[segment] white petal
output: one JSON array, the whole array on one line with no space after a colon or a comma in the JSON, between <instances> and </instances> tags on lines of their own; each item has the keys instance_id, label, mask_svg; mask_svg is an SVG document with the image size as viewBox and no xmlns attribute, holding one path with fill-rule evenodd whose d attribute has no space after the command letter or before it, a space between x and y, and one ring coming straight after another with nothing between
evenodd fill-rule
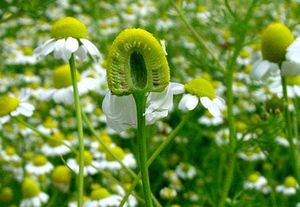
<instances>
[{"instance_id":1,"label":"white petal","mask_svg":"<svg viewBox=\"0 0 300 207\"><path fill-rule=\"evenodd\" d=\"M79 47L79 43L78 43L77 39L70 37L68 37L66 41L66 49L70 51L71 53L75 52L78 48Z\"/></svg>"},{"instance_id":2,"label":"white petal","mask_svg":"<svg viewBox=\"0 0 300 207\"><path fill-rule=\"evenodd\" d=\"M84 39L80 39L80 40L85 48L86 48L89 54L94 58L94 57L98 57L101 58L101 55L99 51L94 44L89 41L90 40Z\"/></svg>"},{"instance_id":3,"label":"white petal","mask_svg":"<svg viewBox=\"0 0 300 207\"><path fill-rule=\"evenodd\" d=\"M210 113L215 117L217 117L221 116L221 110L218 105L219 104L220 104L218 100L216 105L210 98L206 97L201 97L200 100L201 104L206 108L207 108Z\"/></svg>"},{"instance_id":4,"label":"white petal","mask_svg":"<svg viewBox=\"0 0 300 207\"><path fill-rule=\"evenodd\" d=\"M255 80L262 80L266 78L271 72L272 63L268 61L264 60L263 61L259 61L255 63L252 70L250 74L251 78L253 78Z\"/></svg>"},{"instance_id":5,"label":"white petal","mask_svg":"<svg viewBox=\"0 0 300 207\"><path fill-rule=\"evenodd\" d=\"M284 61L282 65L282 75L292 76L297 75L299 75L300 73L300 60L299 63L288 61Z\"/></svg>"},{"instance_id":6,"label":"white petal","mask_svg":"<svg viewBox=\"0 0 300 207\"><path fill-rule=\"evenodd\" d=\"M189 94L184 94L182 98L179 103L179 106L178 106L180 110L185 111L190 111L194 109L195 109L199 102L198 96L197 98L196 96Z\"/></svg>"},{"instance_id":7,"label":"white petal","mask_svg":"<svg viewBox=\"0 0 300 207\"><path fill-rule=\"evenodd\" d=\"M184 93L185 89L184 91L184 85L179 83L171 82L170 84L171 90L174 95L176 95Z\"/></svg>"},{"instance_id":8,"label":"white petal","mask_svg":"<svg viewBox=\"0 0 300 207\"><path fill-rule=\"evenodd\" d=\"M131 127L136 127L136 107L134 99L132 95L126 96L120 96L112 95L110 91L109 90L106 94L102 104L102 108L105 115L106 115L107 121L107 125L118 133L123 131Z\"/></svg>"},{"instance_id":9,"label":"white petal","mask_svg":"<svg viewBox=\"0 0 300 207\"><path fill-rule=\"evenodd\" d=\"M54 39L50 39L48 40L34 50L34 54L38 56L41 55L42 52L45 47L49 45L47 44L53 43L51 42L55 42Z\"/></svg>"},{"instance_id":10,"label":"white petal","mask_svg":"<svg viewBox=\"0 0 300 207\"><path fill-rule=\"evenodd\" d=\"M287 48L287 52L286 56L287 60L294 61L292 62L300 63L300 39L299 37Z\"/></svg>"},{"instance_id":11,"label":"white petal","mask_svg":"<svg viewBox=\"0 0 300 207\"><path fill-rule=\"evenodd\" d=\"M62 59L63 57L63 50L65 49L63 49L65 46L65 39L60 39L55 42L54 57L57 59Z\"/></svg>"},{"instance_id":12,"label":"white petal","mask_svg":"<svg viewBox=\"0 0 300 207\"><path fill-rule=\"evenodd\" d=\"M85 60L87 56L87 52L85 48L86 47L80 46L76 52L75 53L76 56L82 61L84 61Z\"/></svg>"}]
</instances>

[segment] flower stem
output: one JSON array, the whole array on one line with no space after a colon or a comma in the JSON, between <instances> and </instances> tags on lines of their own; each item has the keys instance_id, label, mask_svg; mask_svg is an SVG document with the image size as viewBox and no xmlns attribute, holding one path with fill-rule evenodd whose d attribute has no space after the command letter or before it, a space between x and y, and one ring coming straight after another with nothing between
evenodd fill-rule
<instances>
[{"instance_id":1,"label":"flower stem","mask_svg":"<svg viewBox=\"0 0 300 207\"><path fill-rule=\"evenodd\" d=\"M167 138L154 152L147 161L147 167L149 167L152 163L158 156L168 145L177 135L179 132L181 130L188 120L189 114L187 114L176 127ZM138 183L141 176L141 173L138 173L137 177L135 179L132 183L130 188L126 193L126 194L123 198L119 206L119 207L123 207L131 193L132 192L133 192L135 188Z\"/></svg>"},{"instance_id":2,"label":"flower stem","mask_svg":"<svg viewBox=\"0 0 300 207\"><path fill-rule=\"evenodd\" d=\"M78 90L76 76L75 61L73 53L69 61L70 68L73 88L73 92L75 105L76 113L77 125L79 144L79 172L77 180L78 190L78 198L77 196L78 207L82 207L83 205L84 182L84 151L83 134L83 130L82 119L80 103Z\"/></svg>"},{"instance_id":3,"label":"flower stem","mask_svg":"<svg viewBox=\"0 0 300 207\"><path fill-rule=\"evenodd\" d=\"M148 172L148 168L146 164L147 160L147 140L145 134L144 135L145 129L145 116L146 98L147 98L144 92L137 92L133 94L136 103L137 115L137 136L139 160L139 167L141 172L143 189L145 204L146 207L152 207L151 191L149 177Z\"/></svg>"},{"instance_id":4,"label":"flower stem","mask_svg":"<svg viewBox=\"0 0 300 207\"><path fill-rule=\"evenodd\" d=\"M289 143L291 156L293 167L296 177L297 181L300 182L300 171L299 154L296 148L295 144L293 140L293 136L292 125L290 114L288 107L288 98L287 89L286 78L283 76L281 76L282 89L283 93L284 105L284 112L286 135Z\"/></svg>"}]
</instances>

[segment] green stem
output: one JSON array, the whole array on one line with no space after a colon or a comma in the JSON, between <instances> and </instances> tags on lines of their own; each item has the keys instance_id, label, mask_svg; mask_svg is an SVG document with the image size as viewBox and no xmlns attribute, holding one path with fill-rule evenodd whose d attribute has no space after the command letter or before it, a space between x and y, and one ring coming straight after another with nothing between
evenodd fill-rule
<instances>
[{"instance_id":1,"label":"green stem","mask_svg":"<svg viewBox=\"0 0 300 207\"><path fill-rule=\"evenodd\" d=\"M75 59L73 53L69 61L70 68L73 88L74 101L75 105L76 113L77 125L79 144L79 172L77 180L78 184L78 207L82 207L83 205L84 184L84 148L83 135L83 131L82 120L80 103L76 76Z\"/></svg>"},{"instance_id":2,"label":"green stem","mask_svg":"<svg viewBox=\"0 0 300 207\"><path fill-rule=\"evenodd\" d=\"M133 94L136 103L137 115L137 135L139 162L139 167L141 172L143 189L145 204L146 207L152 207L151 192L150 183L149 179L148 168L146 164L147 160L147 140L144 133L145 131L145 116L146 98L147 98L144 92L137 92Z\"/></svg>"},{"instance_id":3,"label":"green stem","mask_svg":"<svg viewBox=\"0 0 300 207\"><path fill-rule=\"evenodd\" d=\"M281 76L282 89L283 93L284 105L284 113L285 123L286 135L289 143L290 151L294 172L296 176L298 183L300 182L300 171L299 154L297 151L296 147L293 140L294 140L293 136L292 125L290 114L288 107L288 98L287 89L286 78L283 76Z\"/></svg>"},{"instance_id":4,"label":"green stem","mask_svg":"<svg viewBox=\"0 0 300 207\"><path fill-rule=\"evenodd\" d=\"M82 113L83 119L85 123L86 121L87 126L89 129L99 142L104 148L104 150L118 162L136 181L137 179L137 185L139 182L142 186L142 183L138 181L140 181L141 176L136 175L134 171L133 171L129 168L110 150L108 145L104 143L102 139L100 139L97 133L91 124L86 115L87 114ZM161 207L160 203L158 201L155 197L156 196L152 195L152 198L156 206ZM124 205L125 203L127 201L124 201Z\"/></svg>"},{"instance_id":5,"label":"green stem","mask_svg":"<svg viewBox=\"0 0 300 207\"><path fill-rule=\"evenodd\" d=\"M168 145L177 135L186 123L188 119L189 115L190 114L187 114L176 127L167 138L155 151L148 160L146 164L148 168L151 165L152 163L158 156ZM139 179L141 178L141 174L140 171L138 175L135 179L132 184L130 188L126 193L126 194L123 198L119 206L119 207L123 207L131 193L132 193L138 183Z\"/></svg>"}]
</instances>

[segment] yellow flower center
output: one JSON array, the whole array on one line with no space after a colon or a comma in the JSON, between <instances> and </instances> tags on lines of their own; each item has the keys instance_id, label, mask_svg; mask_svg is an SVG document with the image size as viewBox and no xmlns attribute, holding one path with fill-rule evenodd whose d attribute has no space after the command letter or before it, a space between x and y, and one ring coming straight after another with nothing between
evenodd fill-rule
<instances>
[{"instance_id":1,"label":"yellow flower center","mask_svg":"<svg viewBox=\"0 0 300 207\"><path fill-rule=\"evenodd\" d=\"M65 64L65 65L59 67L55 69L54 68L53 75L53 80L55 88L64 88L72 85L72 81L70 68L69 65ZM76 73L76 80L79 81L80 81L80 75L77 70Z\"/></svg>"},{"instance_id":2,"label":"yellow flower center","mask_svg":"<svg viewBox=\"0 0 300 207\"><path fill-rule=\"evenodd\" d=\"M244 51L241 51L240 56L244 59L251 57L250 56L250 52L246 50L242 50Z\"/></svg>"},{"instance_id":3,"label":"yellow flower center","mask_svg":"<svg viewBox=\"0 0 300 207\"><path fill-rule=\"evenodd\" d=\"M15 148L11 147L7 147L5 150L6 154L11 156L12 155L16 154L16 152Z\"/></svg>"},{"instance_id":4,"label":"yellow flower center","mask_svg":"<svg viewBox=\"0 0 300 207\"><path fill-rule=\"evenodd\" d=\"M291 176L290 176L286 177L286 178L284 182L284 185L287 187L297 187L297 182L295 178Z\"/></svg>"},{"instance_id":5,"label":"yellow flower center","mask_svg":"<svg viewBox=\"0 0 300 207\"><path fill-rule=\"evenodd\" d=\"M40 188L37 183L33 180L29 178L26 178L22 185L22 187L23 197L28 198L32 198L38 196L40 192Z\"/></svg>"},{"instance_id":6,"label":"yellow flower center","mask_svg":"<svg viewBox=\"0 0 300 207\"><path fill-rule=\"evenodd\" d=\"M0 116L10 115L8 114L10 113L16 109L19 105L19 100L17 98L9 96L4 96L0 97Z\"/></svg>"},{"instance_id":7,"label":"yellow flower center","mask_svg":"<svg viewBox=\"0 0 300 207\"><path fill-rule=\"evenodd\" d=\"M214 89L211 83L208 81L202 78L196 78L192 80L185 84L185 87L184 85L186 92L187 92L193 95L195 95L199 97L209 97L210 99L214 99L216 96Z\"/></svg>"},{"instance_id":8,"label":"yellow flower center","mask_svg":"<svg viewBox=\"0 0 300 207\"><path fill-rule=\"evenodd\" d=\"M46 128L52 129L57 127L57 125L53 118L49 117L47 117L47 118L43 124Z\"/></svg>"},{"instance_id":9,"label":"yellow flower center","mask_svg":"<svg viewBox=\"0 0 300 207\"><path fill-rule=\"evenodd\" d=\"M0 195L0 201L7 203L11 201L13 197L13 190L9 187L5 187L1 190Z\"/></svg>"},{"instance_id":10,"label":"yellow flower center","mask_svg":"<svg viewBox=\"0 0 300 207\"><path fill-rule=\"evenodd\" d=\"M279 63L285 60L285 56L287 47L294 41L294 37L290 30L284 25L280 23L274 23L270 25L264 30L264 31L262 35L261 48L263 56L263 58L270 61L275 63Z\"/></svg>"},{"instance_id":11,"label":"yellow flower center","mask_svg":"<svg viewBox=\"0 0 300 207\"><path fill-rule=\"evenodd\" d=\"M130 7L126 9L126 13L129 14L134 14L134 11L132 7Z\"/></svg>"},{"instance_id":12,"label":"yellow flower center","mask_svg":"<svg viewBox=\"0 0 300 207\"><path fill-rule=\"evenodd\" d=\"M300 76L286 76L286 80L288 85L300 85Z\"/></svg>"},{"instance_id":13,"label":"yellow flower center","mask_svg":"<svg viewBox=\"0 0 300 207\"><path fill-rule=\"evenodd\" d=\"M65 184L69 184L71 181L71 172L69 168L63 165L59 166L57 166L54 170L52 174L52 178L53 182Z\"/></svg>"},{"instance_id":14,"label":"yellow flower center","mask_svg":"<svg viewBox=\"0 0 300 207\"><path fill-rule=\"evenodd\" d=\"M125 156L125 154L122 148L121 148L117 146L113 146L112 148L111 146L111 151L118 159L123 160ZM106 159L109 161L113 161L115 160L111 155L107 153L106 155Z\"/></svg>"},{"instance_id":15,"label":"yellow flower center","mask_svg":"<svg viewBox=\"0 0 300 207\"><path fill-rule=\"evenodd\" d=\"M91 164L93 160L93 156L92 155L89 151L85 150L84 153L84 165L87 166ZM77 157L77 163L79 163L79 157Z\"/></svg>"},{"instance_id":16,"label":"yellow flower center","mask_svg":"<svg viewBox=\"0 0 300 207\"><path fill-rule=\"evenodd\" d=\"M64 136L63 134L59 132L55 132L53 135L53 139L49 140L48 142L50 146L55 147L59 146L61 145L63 140L64 140Z\"/></svg>"},{"instance_id":17,"label":"yellow flower center","mask_svg":"<svg viewBox=\"0 0 300 207\"><path fill-rule=\"evenodd\" d=\"M199 13L205 12L206 11L206 7L202 5L200 5L200 7L199 5L197 9Z\"/></svg>"},{"instance_id":18,"label":"yellow flower center","mask_svg":"<svg viewBox=\"0 0 300 207\"><path fill-rule=\"evenodd\" d=\"M91 194L91 199L94 200L98 200L109 197L110 195L110 193L104 188L96 188L98 189L94 189Z\"/></svg>"},{"instance_id":19,"label":"yellow flower center","mask_svg":"<svg viewBox=\"0 0 300 207\"><path fill-rule=\"evenodd\" d=\"M22 48L22 50L24 54L24 55L29 56L31 56L33 53L33 49L30 47L26 47Z\"/></svg>"},{"instance_id":20,"label":"yellow flower center","mask_svg":"<svg viewBox=\"0 0 300 207\"><path fill-rule=\"evenodd\" d=\"M47 158L43 155L35 155L32 160L33 164L36 166L42 166L46 164L48 162Z\"/></svg>"},{"instance_id":21,"label":"yellow flower center","mask_svg":"<svg viewBox=\"0 0 300 207\"><path fill-rule=\"evenodd\" d=\"M248 176L248 180L253 183L255 183L257 180L258 182L258 180L260 177L260 173L258 172L254 172L256 173L252 173L252 174Z\"/></svg>"},{"instance_id":22,"label":"yellow flower center","mask_svg":"<svg viewBox=\"0 0 300 207\"><path fill-rule=\"evenodd\" d=\"M87 29L84 24L77 19L76 19L72 17L66 17L64 18L59 20L55 22L52 26L51 33L51 37L58 39L70 37L77 38L87 38Z\"/></svg>"}]
</instances>

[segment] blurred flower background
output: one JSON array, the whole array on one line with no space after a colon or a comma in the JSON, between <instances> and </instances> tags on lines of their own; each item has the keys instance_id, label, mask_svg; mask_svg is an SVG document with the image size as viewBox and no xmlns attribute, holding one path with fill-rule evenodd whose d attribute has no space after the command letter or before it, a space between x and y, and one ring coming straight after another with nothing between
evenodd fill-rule
<instances>
[{"instance_id":1,"label":"blurred flower background","mask_svg":"<svg viewBox=\"0 0 300 207\"><path fill-rule=\"evenodd\" d=\"M260 50L261 33L270 23L279 22L289 27L295 37L300 35L299 13L300 9L300 0L262 0L257 2L245 26L240 20L247 13L252 1L244 0L183 0L179 1L121 0L86 1L74 0L33 0L29 1L15 0L1 0L0 5L0 176L0 206L6 207L21 206L76 206L76 174L78 170L78 158L72 149L77 147L76 130L76 121L74 113L70 74L63 69L67 68L64 61L56 59L51 55L41 58L33 54L33 50L50 38L51 25L57 20L67 16L75 17L85 24L88 29L89 38L102 54L102 59L96 62L89 58L77 62L78 84L84 116L90 121L84 124L85 164L85 207L118 206L126 192L131 186L134 179L115 158L123 161L124 165L137 173L135 130L131 129L118 133L107 126L106 118L102 111L102 103L107 89L106 74L106 59L110 46L117 35L125 28L143 28L153 33L157 39L165 41L167 56L171 72L171 81L184 84L193 79L200 76L210 82L214 88L217 97L226 97L226 67L220 67L230 62L232 56L237 50L236 63L234 69L233 93L236 136L237 140L235 174L226 203L229 206L262 206L293 207L300 206L300 197L299 186L291 165L289 142L285 136L280 75L275 72L264 80L254 80L249 76L255 62L263 60ZM184 117L188 116L186 123L175 138L153 163L149 171L152 191L163 207L204 207L217 206L221 194L224 178L227 171L227 154L230 142L226 107L222 109L221 116L213 117L206 108L199 104L192 111L180 110L178 105L183 95L174 96L174 107L169 116L149 126L146 133L149 137L150 155L163 142ZM287 81L290 113L294 114L295 134L298 135L300 82L298 77ZM7 97L20 97L19 102L25 104L18 112L19 116L3 116L6 107L12 106ZM143 206L141 199L141 188L137 187L126 203L127 207ZM100 143L105 143L116 157L112 157ZM299 136L294 136L292 141L299 149ZM26 99L23 103L20 96L26 92ZM245 29L246 33L243 40L239 36ZM39 131L31 129L34 125Z\"/></svg>"}]
</instances>

